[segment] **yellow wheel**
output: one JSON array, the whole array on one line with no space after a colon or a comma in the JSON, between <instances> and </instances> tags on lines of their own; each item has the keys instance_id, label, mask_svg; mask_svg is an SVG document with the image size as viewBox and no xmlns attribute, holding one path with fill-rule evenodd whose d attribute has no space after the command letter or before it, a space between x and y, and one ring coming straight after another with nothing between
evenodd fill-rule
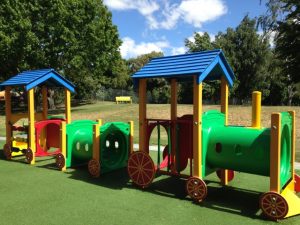
<instances>
[{"instance_id":1,"label":"yellow wheel","mask_svg":"<svg viewBox=\"0 0 300 225\"><path fill-rule=\"evenodd\" d=\"M100 176L100 165L99 161L95 159L91 159L88 164L88 170L91 176L96 178Z\"/></svg>"},{"instance_id":2,"label":"yellow wheel","mask_svg":"<svg viewBox=\"0 0 300 225\"><path fill-rule=\"evenodd\" d=\"M62 153L58 153L55 158L56 162L56 165L61 171L65 165L65 158L63 154Z\"/></svg>"},{"instance_id":3,"label":"yellow wheel","mask_svg":"<svg viewBox=\"0 0 300 225\"><path fill-rule=\"evenodd\" d=\"M11 146L7 144L6 143L3 147L3 151L4 155L7 160L11 160L12 156Z\"/></svg>"},{"instance_id":4,"label":"yellow wheel","mask_svg":"<svg viewBox=\"0 0 300 225\"><path fill-rule=\"evenodd\" d=\"M30 163L32 162L33 158L33 154L34 154L32 150L29 148L28 149L27 148L25 152L25 156L27 163L31 164Z\"/></svg>"},{"instance_id":5,"label":"yellow wheel","mask_svg":"<svg viewBox=\"0 0 300 225\"><path fill-rule=\"evenodd\" d=\"M279 194L275 192L267 192L262 195L260 199L260 207L262 210L264 215L271 219L271 220L275 220L282 219L287 215L288 211L288 205L286 200Z\"/></svg>"},{"instance_id":6,"label":"yellow wheel","mask_svg":"<svg viewBox=\"0 0 300 225\"><path fill-rule=\"evenodd\" d=\"M148 154L144 152L139 151L132 153L129 158L127 169L129 176L133 182L134 183L139 186L139 187L144 188L148 187L152 182L155 176L156 170L153 161L149 155L150 154Z\"/></svg>"},{"instance_id":7,"label":"yellow wheel","mask_svg":"<svg viewBox=\"0 0 300 225\"><path fill-rule=\"evenodd\" d=\"M207 195L207 187L205 183L202 179L195 177L191 177L187 180L186 185L186 190L189 196L196 202L202 202L205 198Z\"/></svg>"}]
</instances>

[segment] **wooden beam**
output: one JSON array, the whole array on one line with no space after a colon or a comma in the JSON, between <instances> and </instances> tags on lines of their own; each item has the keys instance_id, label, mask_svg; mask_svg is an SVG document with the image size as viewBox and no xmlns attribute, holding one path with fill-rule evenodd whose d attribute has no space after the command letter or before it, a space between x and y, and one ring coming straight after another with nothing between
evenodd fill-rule
<instances>
[{"instance_id":1,"label":"wooden beam","mask_svg":"<svg viewBox=\"0 0 300 225\"><path fill-rule=\"evenodd\" d=\"M193 87L194 91L193 106L193 161L194 159L193 176L197 177L202 178L202 83L198 84L197 83L197 78L198 77L194 76L194 83Z\"/></svg>"},{"instance_id":2,"label":"wooden beam","mask_svg":"<svg viewBox=\"0 0 300 225\"><path fill-rule=\"evenodd\" d=\"M221 112L224 113L225 117L225 126L229 125L228 124L228 102L229 90L227 81L225 77L223 75L221 78ZM222 185L226 185L229 183L228 179L228 175L229 171L225 169L222 169L221 172L221 183Z\"/></svg>"},{"instance_id":3,"label":"wooden beam","mask_svg":"<svg viewBox=\"0 0 300 225\"><path fill-rule=\"evenodd\" d=\"M42 88L42 97L43 113L43 120L46 120L48 116L48 99L47 92L47 88L48 87L44 86Z\"/></svg>"},{"instance_id":4,"label":"wooden beam","mask_svg":"<svg viewBox=\"0 0 300 225\"><path fill-rule=\"evenodd\" d=\"M175 79L171 79L171 109L170 113L172 122L171 133L171 154L170 161L173 166L174 164L174 162L179 162L179 160L175 160L176 156L176 123L174 123L177 119L177 80ZM177 165L176 165L171 168L172 172L175 172L177 167Z\"/></svg>"},{"instance_id":5,"label":"wooden beam","mask_svg":"<svg viewBox=\"0 0 300 225\"><path fill-rule=\"evenodd\" d=\"M33 158L31 162L31 164L35 164L35 156L36 148L35 131L35 117L34 100L34 88L33 88L28 91L28 117L29 131L28 135L29 141L29 148L32 150L33 154Z\"/></svg>"},{"instance_id":6,"label":"wooden beam","mask_svg":"<svg viewBox=\"0 0 300 225\"><path fill-rule=\"evenodd\" d=\"M146 104L147 98L146 94L146 90L147 86L146 79L140 79L139 82L139 150L142 151L146 151L145 144L146 132L147 127L146 120L147 111Z\"/></svg>"},{"instance_id":7,"label":"wooden beam","mask_svg":"<svg viewBox=\"0 0 300 225\"><path fill-rule=\"evenodd\" d=\"M71 95L70 91L66 88L65 89L65 110L66 122L67 124L71 123Z\"/></svg>"},{"instance_id":8,"label":"wooden beam","mask_svg":"<svg viewBox=\"0 0 300 225\"><path fill-rule=\"evenodd\" d=\"M270 155L270 191L280 193L280 157L281 137L281 114L279 113L273 113L271 116L271 134Z\"/></svg>"},{"instance_id":9,"label":"wooden beam","mask_svg":"<svg viewBox=\"0 0 300 225\"><path fill-rule=\"evenodd\" d=\"M10 122L11 124L11 87L7 86L6 88L5 86L5 107L6 125L6 144L11 145L11 139L12 133L11 135L12 130L11 126Z\"/></svg>"}]
</instances>

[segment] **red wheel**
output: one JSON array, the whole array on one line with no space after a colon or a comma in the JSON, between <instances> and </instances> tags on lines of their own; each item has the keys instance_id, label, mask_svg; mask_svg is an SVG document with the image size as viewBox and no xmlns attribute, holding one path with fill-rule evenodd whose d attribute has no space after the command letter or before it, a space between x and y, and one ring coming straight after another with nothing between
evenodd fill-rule
<instances>
[{"instance_id":1,"label":"red wheel","mask_svg":"<svg viewBox=\"0 0 300 225\"><path fill-rule=\"evenodd\" d=\"M195 177L191 177L187 180L186 185L186 190L188 194L194 201L198 202L202 202L205 198L207 195L207 187L205 183L202 179Z\"/></svg>"},{"instance_id":2,"label":"red wheel","mask_svg":"<svg viewBox=\"0 0 300 225\"><path fill-rule=\"evenodd\" d=\"M282 219L287 215L288 211L288 205L285 199L279 194L275 192L267 192L262 195L260 199L260 207L262 210L264 215L265 215L272 220L275 220Z\"/></svg>"},{"instance_id":3,"label":"red wheel","mask_svg":"<svg viewBox=\"0 0 300 225\"><path fill-rule=\"evenodd\" d=\"M30 163L32 162L33 158L33 152L29 147L28 150L27 148L25 152L25 156L27 163L31 164Z\"/></svg>"},{"instance_id":4,"label":"red wheel","mask_svg":"<svg viewBox=\"0 0 300 225\"><path fill-rule=\"evenodd\" d=\"M100 165L99 161L95 159L91 159L88 163L88 170L91 176L96 178L100 176Z\"/></svg>"},{"instance_id":5,"label":"red wheel","mask_svg":"<svg viewBox=\"0 0 300 225\"><path fill-rule=\"evenodd\" d=\"M12 156L11 146L7 144L6 143L3 147L3 151L4 155L7 160L11 160Z\"/></svg>"},{"instance_id":6,"label":"red wheel","mask_svg":"<svg viewBox=\"0 0 300 225\"><path fill-rule=\"evenodd\" d=\"M61 171L65 165L65 158L63 154L62 153L58 153L55 158L56 162L56 165Z\"/></svg>"},{"instance_id":7,"label":"red wheel","mask_svg":"<svg viewBox=\"0 0 300 225\"><path fill-rule=\"evenodd\" d=\"M234 179L234 175L235 175L233 170L227 170L228 172L228 182L232 181ZM222 170L217 170L216 173L219 179L223 178L222 177Z\"/></svg>"},{"instance_id":8,"label":"red wheel","mask_svg":"<svg viewBox=\"0 0 300 225\"><path fill-rule=\"evenodd\" d=\"M148 154L144 152L139 151L137 152L132 153L128 161L128 166L127 168L129 176L134 183L139 186L143 188L145 188L151 184L154 178L155 174L155 166L151 158Z\"/></svg>"}]
</instances>

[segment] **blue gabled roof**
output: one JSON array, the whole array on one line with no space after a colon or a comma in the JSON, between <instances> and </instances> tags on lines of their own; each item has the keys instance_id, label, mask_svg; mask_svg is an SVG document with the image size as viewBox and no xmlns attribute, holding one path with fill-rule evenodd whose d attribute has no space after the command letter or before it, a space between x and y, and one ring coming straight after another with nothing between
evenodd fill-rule
<instances>
[{"instance_id":1,"label":"blue gabled roof","mask_svg":"<svg viewBox=\"0 0 300 225\"><path fill-rule=\"evenodd\" d=\"M41 84L50 87L62 87L67 88L70 92L75 92L75 86L69 81L62 76L53 69L39 69L41 70L37 70L25 71L16 75L5 81L0 84L0 89L2 89L7 86L25 86L25 90L27 91Z\"/></svg>"},{"instance_id":2,"label":"blue gabled roof","mask_svg":"<svg viewBox=\"0 0 300 225\"><path fill-rule=\"evenodd\" d=\"M147 64L132 76L133 79L150 78L182 78L195 75L198 76L197 82L200 83L205 79L209 80L213 80L220 79L223 75L227 80L229 85L232 86L235 78L234 74L227 61L226 60L222 50L216 49L218 50L205 51L173 56L154 58Z\"/></svg>"}]
</instances>

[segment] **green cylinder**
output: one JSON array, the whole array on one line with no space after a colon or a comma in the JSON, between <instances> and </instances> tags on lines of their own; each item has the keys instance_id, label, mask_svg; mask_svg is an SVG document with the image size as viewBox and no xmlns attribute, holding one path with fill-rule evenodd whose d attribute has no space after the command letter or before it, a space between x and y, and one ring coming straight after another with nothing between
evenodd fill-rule
<instances>
[{"instance_id":1,"label":"green cylinder","mask_svg":"<svg viewBox=\"0 0 300 225\"><path fill-rule=\"evenodd\" d=\"M91 120L77 120L79 121L74 121L66 126L67 140L67 161L66 163L67 167L79 165L87 163L92 157L93 151L93 125L97 123L96 122Z\"/></svg>"},{"instance_id":2,"label":"green cylinder","mask_svg":"<svg viewBox=\"0 0 300 225\"><path fill-rule=\"evenodd\" d=\"M224 126L224 114L217 111L209 111L204 114L202 119L203 121L202 133L203 141L202 145L204 162L205 166L205 171L213 171L216 169L226 169L260 175L269 176L270 174L270 154L271 132L270 128L265 128L257 129L249 127L235 126ZM291 155L292 151L291 146L292 122L291 116L286 112L281 113L281 128L280 132L281 136L280 157L280 173L281 187L291 178Z\"/></svg>"},{"instance_id":3,"label":"green cylinder","mask_svg":"<svg viewBox=\"0 0 300 225\"><path fill-rule=\"evenodd\" d=\"M269 175L270 171L270 129L255 129L242 127L226 126L212 128L209 133L209 139L207 148L207 166L218 168L223 168L255 174L265 175Z\"/></svg>"}]
</instances>

